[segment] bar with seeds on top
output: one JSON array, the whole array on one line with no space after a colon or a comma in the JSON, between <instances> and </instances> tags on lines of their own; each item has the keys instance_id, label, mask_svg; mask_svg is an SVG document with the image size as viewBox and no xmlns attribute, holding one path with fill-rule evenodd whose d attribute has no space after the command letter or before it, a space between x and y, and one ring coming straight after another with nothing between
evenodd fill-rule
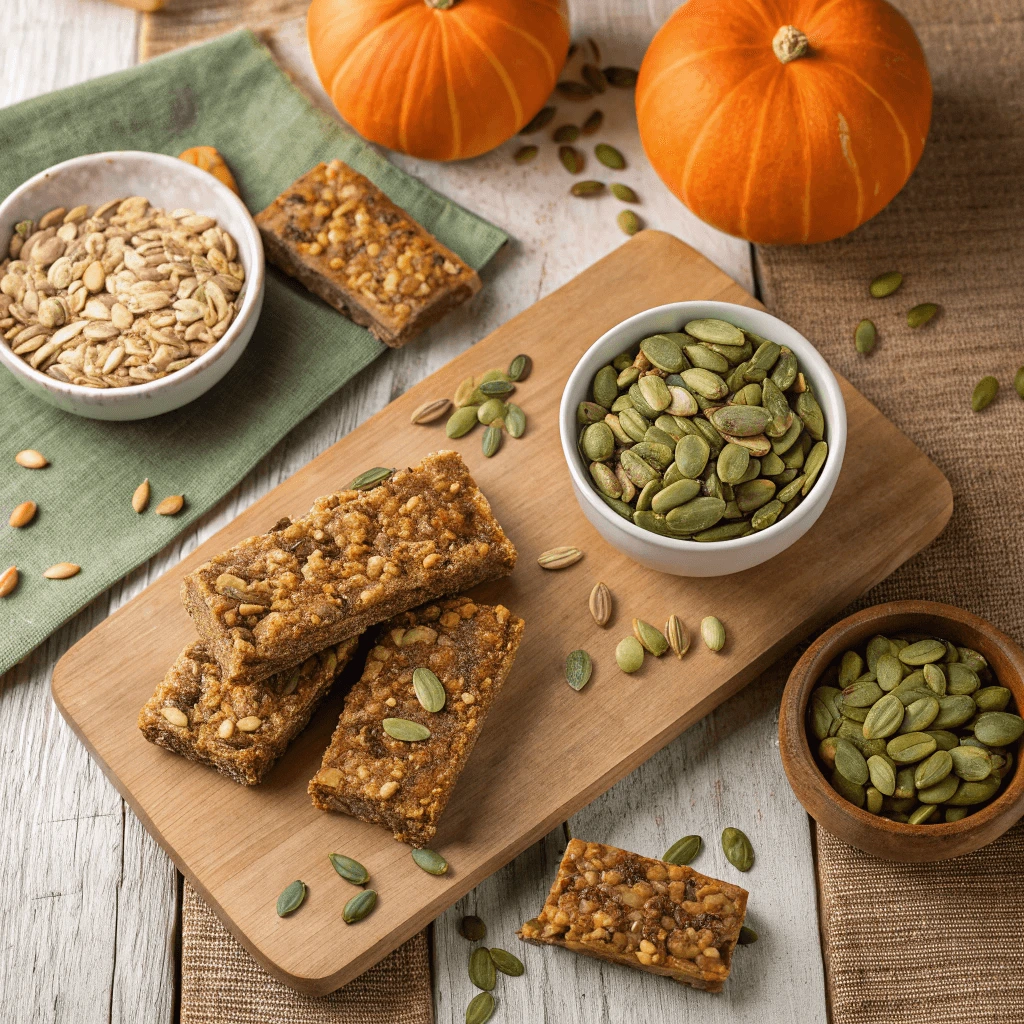
<instances>
[{"instance_id":1,"label":"bar with seeds on top","mask_svg":"<svg viewBox=\"0 0 1024 1024\"><path fill-rule=\"evenodd\" d=\"M312 654L417 605L511 573L517 554L457 452L440 452L428 456L415 468L400 471L368 491L349 490L318 499L306 516L246 540L191 572L182 583L182 600L208 650L219 663L224 680L254 682L296 664Z\"/></svg>"},{"instance_id":2,"label":"bar with seeds on top","mask_svg":"<svg viewBox=\"0 0 1024 1024\"><path fill-rule=\"evenodd\" d=\"M226 683L202 642L193 642L184 649L139 715L138 726L148 740L194 761L205 763L242 785L257 785L309 720L311 714L354 654L359 638L352 638L312 656L301 664L259 683Z\"/></svg>"},{"instance_id":3,"label":"bar with seeds on top","mask_svg":"<svg viewBox=\"0 0 1024 1024\"><path fill-rule=\"evenodd\" d=\"M347 695L342 714L319 771L308 786L314 804L322 810L339 811L389 829L398 840L420 847L430 844L455 785L478 738L492 704L511 669L523 631L523 622L504 607L478 604L465 597L444 600L395 617L381 629L376 645L370 652L361 678ZM416 669L428 669L444 689L444 706L434 713L418 700L412 680ZM394 738L385 725L395 719L425 727L427 736L415 741Z\"/></svg>"},{"instance_id":4,"label":"bar with seeds on top","mask_svg":"<svg viewBox=\"0 0 1024 1024\"><path fill-rule=\"evenodd\" d=\"M444 246L365 177L338 160L320 164L298 179L256 217L269 261L389 346L402 346L481 289L480 277L456 254Z\"/></svg>"},{"instance_id":5,"label":"bar with seeds on top","mask_svg":"<svg viewBox=\"0 0 1024 1024\"><path fill-rule=\"evenodd\" d=\"M524 924L518 936L528 942L560 946L592 957L668 977L696 988L719 992L729 973L732 957L744 918L748 893L740 887L699 874L691 868L637 855L611 846L574 839L570 841L540 916Z\"/></svg>"}]
</instances>

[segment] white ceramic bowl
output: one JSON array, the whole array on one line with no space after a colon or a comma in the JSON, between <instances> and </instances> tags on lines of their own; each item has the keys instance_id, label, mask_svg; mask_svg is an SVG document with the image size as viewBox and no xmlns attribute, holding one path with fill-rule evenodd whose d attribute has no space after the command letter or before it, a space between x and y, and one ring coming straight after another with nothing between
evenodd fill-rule
<instances>
[{"instance_id":1,"label":"white ceramic bowl","mask_svg":"<svg viewBox=\"0 0 1024 1024\"><path fill-rule=\"evenodd\" d=\"M637 314L608 331L587 350L571 374L563 393L559 418L562 446L576 497L586 517L607 542L644 566L671 574L692 577L720 576L746 570L779 554L805 534L821 514L838 480L846 446L847 424L845 407L838 381L816 349L796 330L766 312L724 302L692 301L666 304ZM721 318L793 350L822 407L826 425L825 438L829 447L828 459L808 497L786 518L756 534L731 540L705 543L665 537L635 526L608 507L593 486L587 466L578 451L576 413L579 403L590 398L590 387L597 370L643 339L656 333L681 331L685 322L701 318Z\"/></svg>"},{"instance_id":2,"label":"white ceramic bowl","mask_svg":"<svg viewBox=\"0 0 1024 1024\"><path fill-rule=\"evenodd\" d=\"M228 372L242 354L255 328L264 297L264 255L259 231L242 201L209 173L176 158L148 152L124 151L93 154L68 160L34 176L12 192L0 206L0 252L6 254L15 224L24 219L36 220L49 210L62 205L69 208L84 203L93 207L117 197L144 196L155 206L169 211L183 206L212 217L235 238L246 275L239 312L226 333L212 348L187 367L158 380L124 388L96 389L63 383L32 368L0 338L0 362L25 387L46 402L70 413L101 420L135 420L155 416L185 405L206 392Z\"/></svg>"}]
</instances>

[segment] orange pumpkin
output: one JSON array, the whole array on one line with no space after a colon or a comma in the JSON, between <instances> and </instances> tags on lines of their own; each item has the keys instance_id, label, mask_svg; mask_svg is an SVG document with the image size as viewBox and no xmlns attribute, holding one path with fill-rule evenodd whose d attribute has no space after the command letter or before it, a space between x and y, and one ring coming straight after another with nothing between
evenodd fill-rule
<instances>
[{"instance_id":1,"label":"orange pumpkin","mask_svg":"<svg viewBox=\"0 0 1024 1024\"><path fill-rule=\"evenodd\" d=\"M454 160L476 156L492 149L513 136L536 114L550 94L567 55L569 40L566 0L313 0L308 13L307 28L312 58L321 81L343 118L366 138L391 149L434 160Z\"/></svg>"},{"instance_id":2,"label":"orange pumpkin","mask_svg":"<svg viewBox=\"0 0 1024 1024\"><path fill-rule=\"evenodd\" d=\"M932 89L924 54L910 24L886 0L690 0L672 15L654 38L641 67L635 96L638 122L643 148L666 185L700 218L730 234L759 243L802 243L828 241L849 232L882 210L904 186L922 154L931 116Z\"/></svg>"}]
</instances>

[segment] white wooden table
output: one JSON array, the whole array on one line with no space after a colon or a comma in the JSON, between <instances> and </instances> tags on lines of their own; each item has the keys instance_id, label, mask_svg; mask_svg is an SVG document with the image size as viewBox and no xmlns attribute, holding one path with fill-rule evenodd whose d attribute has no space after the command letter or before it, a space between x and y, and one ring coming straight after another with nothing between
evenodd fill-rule
<instances>
[{"instance_id":1,"label":"white wooden table","mask_svg":"<svg viewBox=\"0 0 1024 1024\"><path fill-rule=\"evenodd\" d=\"M519 167L510 160L515 140L492 154L461 165L434 165L395 156L396 163L507 230L515 241L485 270L483 293L415 344L380 359L290 434L197 526L87 609L0 681L0 1023L169 1024L175 1020L180 880L171 863L138 822L59 716L48 693L51 666L70 645L240 511L407 388L622 242L614 199L569 199L568 180L549 141L535 164ZM700 833L708 844L695 867L751 888L750 922L762 935L758 944L738 951L726 993L716 997L559 951L522 946L512 932L541 907L565 839L561 829L493 876L439 919L434 928L435 1003L439 1024L459 1022L473 993L466 969L468 946L456 931L463 913L478 913L489 924L489 942L512 948L528 965L523 979L502 979L498 993L501 1021L626 1022L702 1021L819 1024L826 1016L809 822L785 782L775 743L781 678L749 687L568 822L570 833L657 856L682 834ZM135 60L139 15L101 0L0 0L0 106L130 66ZM750 247L702 225L668 194L642 157L628 92L612 92L600 98L607 120L602 136L625 152L646 224L670 231L700 249L747 288L753 288ZM598 38L606 61L637 66L649 39L675 5L674 0L577 0L572 4L574 36ZM729 823L746 829L758 851L755 869L742 878L725 863L717 838ZM590 106L561 104L558 122L584 117Z\"/></svg>"}]
</instances>

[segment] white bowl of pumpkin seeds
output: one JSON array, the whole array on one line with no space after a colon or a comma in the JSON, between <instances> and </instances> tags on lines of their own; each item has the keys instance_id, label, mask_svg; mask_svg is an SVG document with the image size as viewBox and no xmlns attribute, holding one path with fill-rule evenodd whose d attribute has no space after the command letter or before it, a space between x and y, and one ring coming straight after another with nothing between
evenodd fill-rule
<instances>
[{"instance_id":1,"label":"white bowl of pumpkin seeds","mask_svg":"<svg viewBox=\"0 0 1024 1024\"><path fill-rule=\"evenodd\" d=\"M608 542L644 566L675 575L699 577L725 575L746 570L780 554L811 529L826 506L840 474L847 438L846 412L839 383L818 351L795 329L764 311L724 302L694 301L666 304L634 315L602 335L579 360L564 389L560 410L560 434L577 501L589 521Z\"/></svg>"}]
</instances>

